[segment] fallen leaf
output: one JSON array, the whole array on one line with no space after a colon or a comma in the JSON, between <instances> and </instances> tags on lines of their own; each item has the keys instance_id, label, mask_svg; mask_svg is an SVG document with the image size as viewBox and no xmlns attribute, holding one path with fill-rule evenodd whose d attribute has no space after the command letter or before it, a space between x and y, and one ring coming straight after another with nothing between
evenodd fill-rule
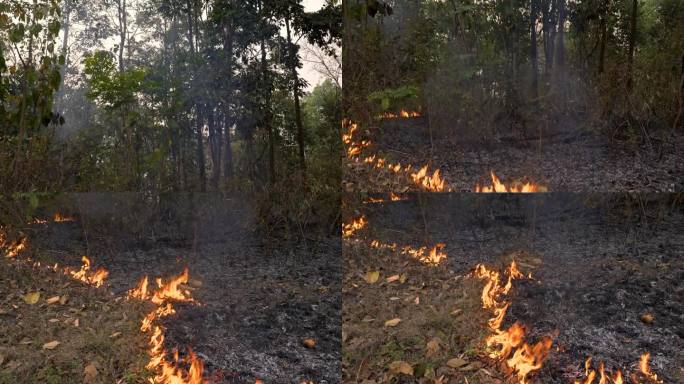
<instances>
[{"instance_id":1,"label":"fallen leaf","mask_svg":"<svg viewBox=\"0 0 684 384\"><path fill-rule=\"evenodd\" d=\"M379 271L368 271L364 276L364 280L369 284L373 284L377 282L379 278L380 274Z\"/></svg>"},{"instance_id":2,"label":"fallen leaf","mask_svg":"<svg viewBox=\"0 0 684 384\"><path fill-rule=\"evenodd\" d=\"M74 320L73 324L75 327L79 327L79 320L78 318Z\"/></svg>"},{"instance_id":3,"label":"fallen leaf","mask_svg":"<svg viewBox=\"0 0 684 384\"><path fill-rule=\"evenodd\" d=\"M51 318L53 319L49 319L48 322L52 323L59 322L59 319L55 318Z\"/></svg>"},{"instance_id":4,"label":"fallen leaf","mask_svg":"<svg viewBox=\"0 0 684 384\"><path fill-rule=\"evenodd\" d=\"M641 321L647 324L651 324L654 320L654 316L650 313L646 313L641 316Z\"/></svg>"},{"instance_id":5,"label":"fallen leaf","mask_svg":"<svg viewBox=\"0 0 684 384\"><path fill-rule=\"evenodd\" d=\"M121 332L116 332L112 333L109 337L111 338L115 338L121 335L123 333Z\"/></svg>"},{"instance_id":6,"label":"fallen leaf","mask_svg":"<svg viewBox=\"0 0 684 384\"><path fill-rule=\"evenodd\" d=\"M416 296L415 301L414 299L414 304L418 305L420 304L420 300L419 296Z\"/></svg>"},{"instance_id":7,"label":"fallen leaf","mask_svg":"<svg viewBox=\"0 0 684 384\"><path fill-rule=\"evenodd\" d=\"M462 371L473 371L482 368L482 363L476 361L476 362L471 363L459 369Z\"/></svg>"},{"instance_id":8,"label":"fallen leaf","mask_svg":"<svg viewBox=\"0 0 684 384\"><path fill-rule=\"evenodd\" d=\"M413 370L412 366L408 363L404 361L395 361L391 363L390 362L389 368L390 372L395 374L400 373L411 376L413 375Z\"/></svg>"},{"instance_id":9,"label":"fallen leaf","mask_svg":"<svg viewBox=\"0 0 684 384\"><path fill-rule=\"evenodd\" d=\"M434 355L438 352L440 348L440 344L441 340L438 338L434 338L429 341L428 342L426 346L426 351L425 353L428 358Z\"/></svg>"},{"instance_id":10,"label":"fallen leaf","mask_svg":"<svg viewBox=\"0 0 684 384\"><path fill-rule=\"evenodd\" d=\"M308 348L312 349L315 347L316 343L317 342L313 339L309 338L303 340L303 345Z\"/></svg>"},{"instance_id":11,"label":"fallen leaf","mask_svg":"<svg viewBox=\"0 0 684 384\"><path fill-rule=\"evenodd\" d=\"M407 279L407 275L404 273L400 275L399 281L401 284L405 283Z\"/></svg>"},{"instance_id":12,"label":"fallen leaf","mask_svg":"<svg viewBox=\"0 0 684 384\"><path fill-rule=\"evenodd\" d=\"M59 302L60 298L60 296L55 296L46 300L47 302L47 304L53 304Z\"/></svg>"},{"instance_id":13,"label":"fallen leaf","mask_svg":"<svg viewBox=\"0 0 684 384\"><path fill-rule=\"evenodd\" d=\"M68 295L64 295L62 296L61 296L59 301L61 305L65 305L67 302L69 298L69 296Z\"/></svg>"},{"instance_id":14,"label":"fallen leaf","mask_svg":"<svg viewBox=\"0 0 684 384\"><path fill-rule=\"evenodd\" d=\"M41 347L44 349L51 350L57 347L60 343L59 341L53 341L46 343Z\"/></svg>"},{"instance_id":15,"label":"fallen leaf","mask_svg":"<svg viewBox=\"0 0 684 384\"><path fill-rule=\"evenodd\" d=\"M398 325L401 321L401 319L399 318L393 318L395 319L388 320L384 323L385 327L394 327Z\"/></svg>"},{"instance_id":16,"label":"fallen leaf","mask_svg":"<svg viewBox=\"0 0 684 384\"><path fill-rule=\"evenodd\" d=\"M392 275L394 276L387 277L386 280L387 283L391 283L399 280L400 279L400 275Z\"/></svg>"},{"instance_id":17,"label":"fallen leaf","mask_svg":"<svg viewBox=\"0 0 684 384\"><path fill-rule=\"evenodd\" d=\"M96 366L92 363L90 363L85 367L84 372L84 383L88 383L93 382L97 375L98 375L98 371Z\"/></svg>"},{"instance_id":18,"label":"fallen leaf","mask_svg":"<svg viewBox=\"0 0 684 384\"><path fill-rule=\"evenodd\" d=\"M447 361L447 366L451 367L452 368L458 368L468 364L468 361L465 360L460 358L453 358Z\"/></svg>"},{"instance_id":19,"label":"fallen leaf","mask_svg":"<svg viewBox=\"0 0 684 384\"><path fill-rule=\"evenodd\" d=\"M24 301L28 304L32 305L37 303L40 297L40 293L38 292L30 292L32 293L27 293L27 294L23 296Z\"/></svg>"}]
</instances>

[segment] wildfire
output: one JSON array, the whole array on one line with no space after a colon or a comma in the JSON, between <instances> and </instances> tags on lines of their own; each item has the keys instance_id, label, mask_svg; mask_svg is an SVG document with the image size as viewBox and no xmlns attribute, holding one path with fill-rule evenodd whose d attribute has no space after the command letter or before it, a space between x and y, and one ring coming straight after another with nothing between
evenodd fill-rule
<instances>
[{"instance_id":1,"label":"wildfire","mask_svg":"<svg viewBox=\"0 0 684 384\"><path fill-rule=\"evenodd\" d=\"M441 251L446 245L442 243L438 243L438 244L429 249L429 252L427 247L421 247L417 249L411 248L410 246L406 246L402 249L402 253L410 255L413 258L423 263L434 266L439 265L442 261L446 259L447 255Z\"/></svg>"},{"instance_id":2,"label":"wildfire","mask_svg":"<svg viewBox=\"0 0 684 384\"><path fill-rule=\"evenodd\" d=\"M343 224L342 233L343 238L349 238L357 231L365 227L367 223L365 216L362 216L357 219L351 221L351 223Z\"/></svg>"},{"instance_id":3,"label":"wildfire","mask_svg":"<svg viewBox=\"0 0 684 384\"><path fill-rule=\"evenodd\" d=\"M149 369L156 370L157 373L154 378L150 379L150 383L157 384L205 384L206 382L203 378L203 363L189 347L186 359L180 359L177 348L173 352L173 359L169 361L167 351L164 347L164 328L154 323L159 319L176 313L171 302L194 302L189 291L179 289L180 285L188 282L189 274L187 266L181 274L170 279L166 283L160 278L156 278L157 289L152 293L149 284L149 278L145 275L135 287L128 291L127 297L150 301L158 306L157 308L146 315L143 319L140 328L142 332L151 332L149 344L149 350L150 360L146 366ZM182 366L190 367L186 370Z\"/></svg>"},{"instance_id":4,"label":"wildfire","mask_svg":"<svg viewBox=\"0 0 684 384\"><path fill-rule=\"evenodd\" d=\"M98 287L102 286L109 273L105 268L99 268L93 272L91 270L91 263L87 256L83 256L82 259L83 264L80 270L76 271L70 271L71 276L76 279L95 286Z\"/></svg>"},{"instance_id":5,"label":"wildfire","mask_svg":"<svg viewBox=\"0 0 684 384\"><path fill-rule=\"evenodd\" d=\"M517 182L507 185L500 180L492 170L490 174L492 182L492 186L481 186L477 184L475 189L477 193L490 193L494 192L499 193L524 193L545 192L549 191L546 187L529 182L525 183Z\"/></svg>"},{"instance_id":6,"label":"wildfire","mask_svg":"<svg viewBox=\"0 0 684 384\"><path fill-rule=\"evenodd\" d=\"M63 216L59 213L55 213L53 219L54 222L69 222L74 221L74 218L69 216Z\"/></svg>"},{"instance_id":7,"label":"wildfire","mask_svg":"<svg viewBox=\"0 0 684 384\"><path fill-rule=\"evenodd\" d=\"M646 353L642 354L640 358L639 367L640 370L643 375L647 377L654 382L659 383L663 381L659 381L658 377L655 373L651 372L649 364L650 357L650 353L646 352Z\"/></svg>"},{"instance_id":8,"label":"wildfire","mask_svg":"<svg viewBox=\"0 0 684 384\"><path fill-rule=\"evenodd\" d=\"M500 329L511 301L503 300L502 296L507 295L512 287L513 280L525 277L518 269L516 262L512 261L510 265L504 272L506 278L502 280L502 273L488 268L481 264L476 266L474 276L486 282L481 295L483 308L492 310L494 315L488 322L490 330L494 333L487 338L486 343L488 347L500 346L498 350L494 350L490 353L490 357L506 361L506 365L515 373L520 384L527 384L527 376L531 373L540 369L547 358L552 345L552 338L544 337L533 346L525 342L526 331L523 325L517 322L505 330Z\"/></svg>"},{"instance_id":9,"label":"wildfire","mask_svg":"<svg viewBox=\"0 0 684 384\"><path fill-rule=\"evenodd\" d=\"M408 111L404 109L402 109L398 114L390 112L386 112L380 115L380 118L385 119L410 118L421 117L421 113L416 111Z\"/></svg>"},{"instance_id":10,"label":"wildfire","mask_svg":"<svg viewBox=\"0 0 684 384\"><path fill-rule=\"evenodd\" d=\"M428 175L428 166L425 166L416 173L412 173L411 177L416 184L420 186L429 191L437 192L441 192L446 191L445 184L445 180L440 177L440 173L439 169L435 170L431 176Z\"/></svg>"},{"instance_id":11,"label":"wildfire","mask_svg":"<svg viewBox=\"0 0 684 384\"><path fill-rule=\"evenodd\" d=\"M21 237L9 245L5 244L4 239L0 237L0 247L6 247L6 258L12 258L16 257L27 249L28 241L26 237Z\"/></svg>"}]
</instances>

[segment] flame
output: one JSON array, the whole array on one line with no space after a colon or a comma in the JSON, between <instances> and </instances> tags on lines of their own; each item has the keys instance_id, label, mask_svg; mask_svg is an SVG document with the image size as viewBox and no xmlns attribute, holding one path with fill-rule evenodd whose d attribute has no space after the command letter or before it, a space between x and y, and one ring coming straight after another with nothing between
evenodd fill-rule
<instances>
[{"instance_id":1,"label":"flame","mask_svg":"<svg viewBox=\"0 0 684 384\"><path fill-rule=\"evenodd\" d=\"M650 357L650 352L646 352L641 355L639 364L639 368L642 374L647 377L652 381L657 383L661 383L663 381L659 381L657 374L653 373L650 369L649 363Z\"/></svg>"},{"instance_id":2,"label":"flame","mask_svg":"<svg viewBox=\"0 0 684 384\"><path fill-rule=\"evenodd\" d=\"M59 213L55 213L53 219L54 222L69 222L74 221L74 218L69 216L63 216Z\"/></svg>"},{"instance_id":3,"label":"flame","mask_svg":"<svg viewBox=\"0 0 684 384\"><path fill-rule=\"evenodd\" d=\"M426 264L435 266L440 264L444 260L446 259L447 255L441 251L446 245L442 243L438 243L438 244L429 249L429 252L427 247L421 247L417 249L412 248L409 246L405 246L402 250L402 254L407 254L421 262Z\"/></svg>"},{"instance_id":4,"label":"flame","mask_svg":"<svg viewBox=\"0 0 684 384\"><path fill-rule=\"evenodd\" d=\"M408 111L404 109L401 109L401 110L398 114L390 112L386 112L381 114L379 117L383 119L409 118L420 117L422 113L415 111Z\"/></svg>"},{"instance_id":5,"label":"flame","mask_svg":"<svg viewBox=\"0 0 684 384\"><path fill-rule=\"evenodd\" d=\"M3 236L0 240L0 247L6 247L6 258L12 258L16 257L20 254L26 250L28 243L27 237L22 237L18 239L11 244L7 245L5 241Z\"/></svg>"},{"instance_id":6,"label":"flame","mask_svg":"<svg viewBox=\"0 0 684 384\"><path fill-rule=\"evenodd\" d=\"M445 191L445 180L440 177L440 173L439 169L435 170L431 176L428 176L428 166L425 166L416 173L412 173L411 176L414 182L428 191L441 192Z\"/></svg>"},{"instance_id":7,"label":"flame","mask_svg":"<svg viewBox=\"0 0 684 384\"><path fill-rule=\"evenodd\" d=\"M523 193L546 192L549 190L544 186L538 185L530 182L524 183L519 182L507 185L500 180L492 170L490 174L492 182L492 186L484 186L476 185L475 190L478 193L490 193L494 192L499 193Z\"/></svg>"},{"instance_id":8,"label":"flame","mask_svg":"<svg viewBox=\"0 0 684 384\"><path fill-rule=\"evenodd\" d=\"M158 305L156 309L147 314L142 320L140 330L144 332L151 332L149 343L149 351L150 359L146 367L157 372L155 376L149 380L151 384L204 384L208 382L203 379L203 363L189 347L187 357L181 361L177 349L173 351L173 359L169 361L167 351L164 347L164 329L155 323L159 319L176 313L171 302L195 302L188 291L182 291L179 286L188 282L189 274L187 266L181 274L172 278L166 283L160 278L156 278L157 288L153 293L150 288L148 276L143 277L137 285L127 293L127 297L146 300ZM182 366L190 367L186 370Z\"/></svg>"},{"instance_id":9,"label":"flame","mask_svg":"<svg viewBox=\"0 0 684 384\"><path fill-rule=\"evenodd\" d=\"M525 342L526 331L523 325L517 322L507 329L502 331L501 326L511 302L501 298L507 295L512 287L512 280L524 278L514 259L508 268L503 272L507 277L502 280L502 272L491 269L481 264L476 266L473 275L478 278L485 281L481 296L483 308L493 310L493 316L488 323L492 334L485 340L488 348L499 346L490 353L490 357L505 360L508 367L515 373L520 384L528 384L527 376L531 373L540 369L548 356L553 342L551 338L547 336L532 346Z\"/></svg>"},{"instance_id":10,"label":"flame","mask_svg":"<svg viewBox=\"0 0 684 384\"><path fill-rule=\"evenodd\" d=\"M348 238L352 236L355 232L365 227L367 223L364 215L359 218L354 220L353 219L351 223L343 224L342 233L343 238Z\"/></svg>"},{"instance_id":11,"label":"flame","mask_svg":"<svg viewBox=\"0 0 684 384\"><path fill-rule=\"evenodd\" d=\"M622 372L619 368L613 376L606 372L605 364L602 360L599 364L598 372L591 368L592 357L588 357L585 361L584 365L585 367L585 378L580 381L575 379L574 384L593 384L598 375L598 384L623 384L623 379Z\"/></svg>"},{"instance_id":12,"label":"flame","mask_svg":"<svg viewBox=\"0 0 684 384\"><path fill-rule=\"evenodd\" d=\"M83 264L80 270L76 271L69 271L72 277L76 279L95 286L95 287L99 287L103 285L105 280L108 276L109 272L103 268L99 268L93 272L91 270L91 262L87 256L83 256L82 259Z\"/></svg>"}]
</instances>

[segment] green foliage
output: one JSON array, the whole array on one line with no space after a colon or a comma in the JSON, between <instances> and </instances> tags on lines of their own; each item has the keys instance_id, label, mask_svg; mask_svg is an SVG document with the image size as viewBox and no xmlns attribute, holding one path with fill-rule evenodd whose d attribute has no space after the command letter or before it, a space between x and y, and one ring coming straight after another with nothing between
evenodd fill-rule
<instances>
[{"instance_id":1,"label":"green foliage","mask_svg":"<svg viewBox=\"0 0 684 384\"><path fill-rule=\"evenodd\" d=\"M369 101L375 103L379 108L381 112L390 111L394 111L415 103L420 96L419 95L420 91L418 87L413 85L406 85L391 89L386 89L379 91L372 92L368 97Z\"/></svg>"},{"instance_id":2,"label":"green foliage","mask_svg":"<svg viewBox=\"0 0 684 384\"><path fill-rule=\"evenodd\" d=\"M85 58L84 63L85 68L84 72L89 83L89 91L87 95L103 107L111 110L120 108L123 106L134 104L137 100L136 94L141 91L146 75L146 70L139 68L133 68L122 72L118 72L114 58L111 53L104 51L99 51Z\"/></svg>"}]
</instances>

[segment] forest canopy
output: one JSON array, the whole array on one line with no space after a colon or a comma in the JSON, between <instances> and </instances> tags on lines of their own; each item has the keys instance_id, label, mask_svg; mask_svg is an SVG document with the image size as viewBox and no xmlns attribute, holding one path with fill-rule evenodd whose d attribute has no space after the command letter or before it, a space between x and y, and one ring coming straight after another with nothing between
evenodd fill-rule
<instances>
[{"instance_id":1,"label":"forest canopy","mask_svg":"<svg viewBox=\"0 0 684 384\"><path fill-rule=\"evenodd\" d=\"M176 191L272 191L293 186L303 193L320 193L334 199L339 190L339 123L341 119L340 42L342 29L340 1L326 0L318 10L306 11L300 0L106 0L10 0L0 4L0 191L145 191L157 193ZM307 83L302 74L304 63L301 48L314 53L306 55L324 80L317 85Z\"/></svg>"}]
</instances>

